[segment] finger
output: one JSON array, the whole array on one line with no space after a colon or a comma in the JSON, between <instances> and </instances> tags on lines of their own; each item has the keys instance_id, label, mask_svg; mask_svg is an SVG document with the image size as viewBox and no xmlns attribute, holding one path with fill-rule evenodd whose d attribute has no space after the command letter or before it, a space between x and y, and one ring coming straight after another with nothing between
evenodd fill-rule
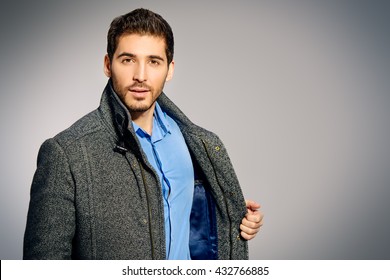
<instances>
[{"instance_id":1,"label":"finger","mask_svg":"<svg viewBox=\"0 0 390 280\"><path fill-rule=\"evenodd\" d=\"M255 228L251 228L246 226L242 224L240 226L241 231L242 231L249 235L255 235L259 232L260 228L261 227Z\"/></svg>"},{"instance_id":2,"label":"finger","mask_svg":"<svg viewBox=\"0 0 390 280\"><path fill-rule=\"evenodd\" d=\"M252 200L245 200L246 204L246 206L248 209L255 210L260 208L262 206L256 202Z\"/></svg>"},{"instance_id":3,"label":"finger","mask_svg":"<svg viewBox=\"0 0 390 280\"><path fill-rule=\"evenodd\" d=\"M259 211L254 211L256 212L248 213L244 217L248 220L255 223L258 223L262 221L264 217L264 214L263 213Z\"/></svg>"},{"instance_id":4,"label":"finger","mask_svg":"<svg viewBox=\"0 0 390 280\"><path fill-rule=\"evenodd\" d=\"M243 238L247 240L249 240L253 239L256 235L257 234L251 235L250 235L242 231L240 232L242 233L240 233Z\"/></svg>"},{"instance_id":5,"label":"finger","mask_svg":"<svg viewBox=\"0 0 390 280\"><path fill-rule=\"evenodd\" d=\"M256 229L262 226L262 222L261 221L259 222L254 222L247 220L249 219L244 218L244 220L243 218L241 224L249 228Z\"/></svg>"}]
</instances>

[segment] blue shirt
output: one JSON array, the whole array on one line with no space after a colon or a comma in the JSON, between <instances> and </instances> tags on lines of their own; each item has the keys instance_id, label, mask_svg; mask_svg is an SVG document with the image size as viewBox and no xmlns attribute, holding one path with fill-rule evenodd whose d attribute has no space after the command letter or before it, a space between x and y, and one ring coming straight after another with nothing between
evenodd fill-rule
<instances>
[{"instance_id":1,"label":"blue shirt","mask_svg":"<svg viewBox=\"0 0 390 280\"><path fill-rule=\"evenodd\" d=\"M133 126L137 136L150 164L152 165L160 179L162 190L164 206L165 227L166 239L166 255L167 259L190 259L189 245L190 219L193 198L194 184L194 174L192 162L188 149L180 129L174 120L164 113L156 101L153 122L152 135L150 135L133 122Z\"/></svg>"}]
</instances>

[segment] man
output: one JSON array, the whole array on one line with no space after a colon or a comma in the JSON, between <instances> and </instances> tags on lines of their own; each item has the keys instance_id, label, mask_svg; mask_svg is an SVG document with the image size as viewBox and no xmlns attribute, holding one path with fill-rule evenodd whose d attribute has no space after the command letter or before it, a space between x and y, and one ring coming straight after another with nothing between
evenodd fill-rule
<instances>
[{"instance_id":1,"label":"man","mask_svg":"<svg viewBox=\"0 0 390 280\"><path fill-rule=\"evenodd\" d=\"M99 108L81 119L69 128L43 144L38 155L38 164L31 188L31 197L24 242L24 259L247 259L248 255L246 240L254 237L262 224L262 214L256 209L261 206L251 201L245 202L230 160L221 142L216 135L193 124L162 92L164 84L172 78L174 69L173 52L173 36L171 28L161 16L144 9L138 9L113 20L108 33L107 52L104 62L104 72L110 78L103 94Z\"/></svg>"}]
</instances>

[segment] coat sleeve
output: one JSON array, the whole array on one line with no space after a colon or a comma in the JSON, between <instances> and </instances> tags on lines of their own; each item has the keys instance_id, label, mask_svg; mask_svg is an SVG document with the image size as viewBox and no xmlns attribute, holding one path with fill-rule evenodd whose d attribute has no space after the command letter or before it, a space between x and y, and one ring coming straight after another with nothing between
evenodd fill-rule
<instances>
[{"instance_id":1,"label":"coat sleeve","mask_svg":"<svg viewBox=\"0 0 390 280\"><path fill-rule=\"evenodd\" d=\"M37 169L34 176L31 188L29 209L28 212L26 229L24 238L23 259L70 259L72 254L72 242L76 226L74 199L74 182L71 173L67 157L60 145L53 139L49 139L42 144L38 156Z\"/></svg>"}]
</instances>

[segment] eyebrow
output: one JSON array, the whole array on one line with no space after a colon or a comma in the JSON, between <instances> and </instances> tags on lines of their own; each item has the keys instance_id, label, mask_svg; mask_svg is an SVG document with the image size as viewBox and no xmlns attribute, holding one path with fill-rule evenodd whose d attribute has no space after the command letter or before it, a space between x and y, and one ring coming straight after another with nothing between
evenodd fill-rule
<instances>
[{"instance_id":1,"label":"eyebrow","mask_svg":"<svg viewBox=\"0 0 390 280\"><path fill-rule=\"evenodd\" d=\"M137 56L136 55L131 53L125 52L122 53L117 56L117 58L125 57L129 57L133 58ZM165 60L161 56L155 55L149 55L148 58L151 59L156 59L164 62Z\"/></svg>"}]
</instances>

